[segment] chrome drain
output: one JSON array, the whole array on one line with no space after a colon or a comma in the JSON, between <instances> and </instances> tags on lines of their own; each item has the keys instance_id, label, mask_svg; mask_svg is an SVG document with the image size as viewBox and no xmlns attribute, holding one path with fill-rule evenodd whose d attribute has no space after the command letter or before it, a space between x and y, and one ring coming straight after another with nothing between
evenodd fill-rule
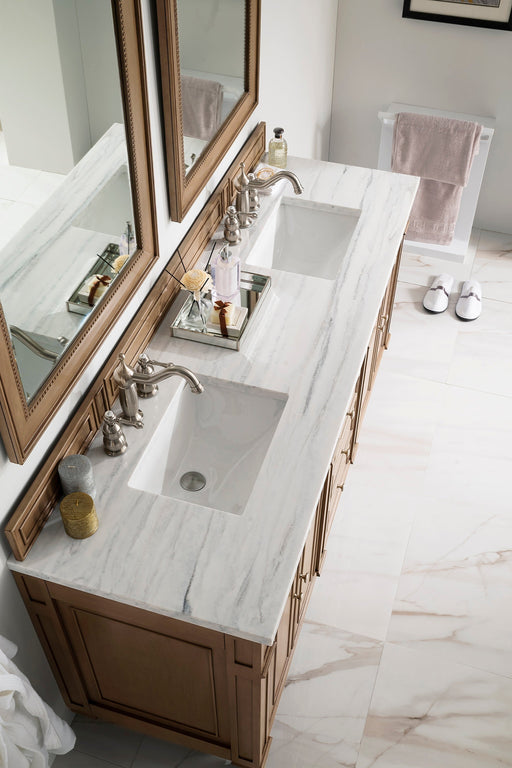
<instances>
[{"instance_id":1,"label":"chrome drain","mask_svg":"<svg viewBox=\"0 0 512 768\"><path fill-rule=\"evenodd\" d=\"M204 476L200 473L196 471L189 471L184 474L180 479L180 484L183 489L187 491L198 491L202 489L206 484L206 480Z\"/></svg>"}]
</instances>

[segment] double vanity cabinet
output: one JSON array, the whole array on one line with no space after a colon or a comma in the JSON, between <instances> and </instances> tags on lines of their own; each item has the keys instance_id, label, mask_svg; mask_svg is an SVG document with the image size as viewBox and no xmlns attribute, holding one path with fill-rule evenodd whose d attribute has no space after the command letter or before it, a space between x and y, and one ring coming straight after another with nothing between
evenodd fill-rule
<instances>
[{"instance_id":1,"label":"double vanity cabinet","mask_svg":"<svg viewBox=\"0 0 512 768\"><path fill-rule=\"evenodd\" d=\"M255 336L240 353L201 347L185 340L169 340L167 327L158 332L150 345L153 357L178 361L203 376L220 375L249 387L261 387L282 393L286 403L246 508L238 515L178 502L128 488L133 467L143 452L143 430L130 431L127 455L108 460L94 442L89 452L97 476L99 532L84 542L67 541L55 512L26 560L9 564L69 708L224 758L247 768L262 768L269 752L271 728L315 580L321 575L330 530L350 465L356 455L362 422L383 351L388 342L402 238L417 182L406 177L303 160L296 169L314 206L327 196L330 204L350 205L361 211L360 222L335 281L273 272L274 302L268 301L268 318L260 312ZM309 295L323 299L327 317L305 318L302 304ZM279 313L286 314L286 323L278 324Z\"/></svg>"}]
</instances>

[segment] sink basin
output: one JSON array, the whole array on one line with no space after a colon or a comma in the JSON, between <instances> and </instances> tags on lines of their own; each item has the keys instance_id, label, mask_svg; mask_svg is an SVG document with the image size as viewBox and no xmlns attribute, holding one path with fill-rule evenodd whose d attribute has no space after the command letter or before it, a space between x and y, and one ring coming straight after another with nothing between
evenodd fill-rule
<instances>
[{"instance_id":1,"label":"sink basin","mask_svg":"<svg viewBox=\"0 0 512 768\"><path fill-rule=\"evenodd\" d=\"M203 376L199 376L205 391L198 395L192 393L184 381L172 379L172 383L178 382L177 391L162 417L129 481L129 486L144 491L234 514L243 513L287 400L287 395ZM199 472L207 482L201 490L185 490L180 484L180 479L188 472Z\"/></svg>"},{"instance_id":2,"label":"sink basin","mask_svg":"<svg viewBox=\"0 0 512 768\"><path fill-rule=\"evenodd\" d=\"M362 210L333 206L323 205L297 198L283 198L276 212L264 227L262 233L247 260L247 265L265 267L333 280L336 276L352 238Z\"/></svg>"}]
</instances>

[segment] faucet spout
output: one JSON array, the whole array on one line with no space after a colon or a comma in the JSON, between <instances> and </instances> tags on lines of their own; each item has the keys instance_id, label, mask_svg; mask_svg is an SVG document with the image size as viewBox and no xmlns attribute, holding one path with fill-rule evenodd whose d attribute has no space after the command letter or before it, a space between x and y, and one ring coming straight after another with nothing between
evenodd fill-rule
<instances>
[{"instance_id":1,"label":"faucet spout","mask_svg":"<svg viewBox=\"0 0 512 768\"><path fill-rule=\"evenodd\" d=\"M265 180L255 179L250 180L248 187L250 189L252 188L263 189L271 187L279 181L283 179L286 179L291 182L295 194L301 194L304 190L303 186L294 172L283 170L276 173L271 177Z\"/></svg>"},{"instance_id":2,"label":"faucet spout","mask_svg":"<svg viewBox=\"0 0 512 768\"><path fill-rule=\"evenodd\" d=\"M151 364L160 366L160 370L150 374L134 371L131 378L134 383L141 383L156 384L174 375L179 376L185 380L194 394L198 394L204 392L204 387L192 371L183 366L177 365L171 363L167 364L159 363L156 361L149 361Z\"/></svg>"},{"instance_id":3,"label":"faucet spout","mask_svg":"<svg viewBox=\"0 0 512 768\"><path fill-rule=\"evenodd\" d=\"M119 397L122 413L119 419L122 423L139 427L143 427L143 415L139 408L139 394L137 385L146 385L142 396L147 396L147 385L155 385L159 382L175 375L182 377L188 384L193 394L198 394L204 391L204 387L192 371L183 366L149 360L146 356L141 356L139 363L143 361L145 367L151 364L151 372L138 371L128 366L125 360L125 355L121 353L119 357L120 362L114 372L114 379L119 389ZM155 365L161 369L157 371L152 370Z\"/></svg>"},{"instance_id":4,"label":"faucet spout","mask_svg":"<svg viewBox=\"0 0 512 768\"><path fill-rule=\"evenodd\" d=\"M251 207L250 193L260 189L265 189L271 187L281 180L288 180L292 185L295 194L300 194L304 191L301 183L297 176L292 172L287 170L280 171L276 173L268 179L264 180L249 177L245 172L245 165L242 161L240 165L240 173L235 182L235 186L237 190L236 201L236 208L241 228L246 228L252 225L257 215L255 211L259 205Z\"/></svg>"}]
</instances>

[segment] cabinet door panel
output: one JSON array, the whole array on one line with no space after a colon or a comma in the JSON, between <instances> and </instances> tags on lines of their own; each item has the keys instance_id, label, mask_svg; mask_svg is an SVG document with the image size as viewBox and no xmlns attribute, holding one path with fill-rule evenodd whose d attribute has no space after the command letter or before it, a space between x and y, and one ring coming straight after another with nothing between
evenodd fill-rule
<instances>
[{"instance_id":1,"label":"cabinet door panel","mask_svg":"<svg viewBox=\"0 0 512 768\"><path fill-rule=\"evenodd\" d=\"M211 642L201 643L201 637L187 636L190 632L162 631L69 605L60 605L59 609L86 685L89 701L108 708L168 723L178 730L184 730L219 742L228 741L229 733L224 712L227 696L223 646L220 640L217 647Z\"/></svg>"}]
</instances>

